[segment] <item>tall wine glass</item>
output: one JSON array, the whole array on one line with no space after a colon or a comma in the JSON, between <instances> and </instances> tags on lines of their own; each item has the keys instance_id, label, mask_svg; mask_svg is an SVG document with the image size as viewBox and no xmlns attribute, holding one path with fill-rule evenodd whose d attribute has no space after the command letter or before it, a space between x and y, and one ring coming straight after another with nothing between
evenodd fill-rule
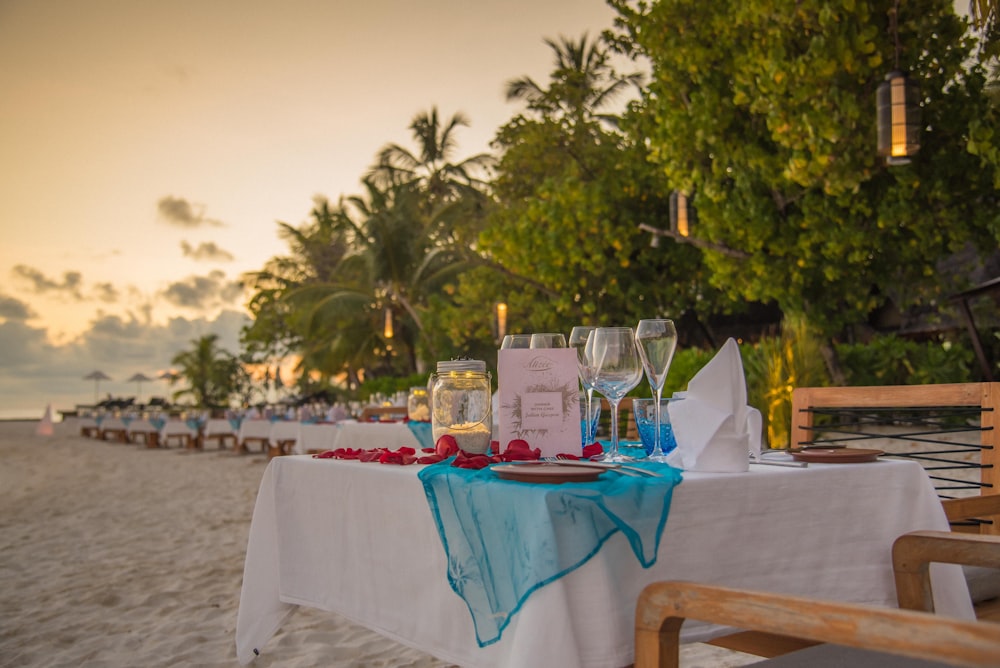
<instances>
[{"instance_id":1,"label":"tall wine glass","mask_svg":"<svg viewBox=\"0 0 1000 668\"><path fill-rule=\"evenodd\" d=\"M530 336L529 347L534 349L543 348L566 348L567 346L565 335L561 333L535 333Z\"/></svg>"},{"instance_id":2,"label":"tall wine glass","mask_svg":"<svg viewBox=\"0 0 1000 668\"><path fill-rule=\"evenodd\" d=\"M652 461L665 462L667 458L662 449L661 420L661 400L663 387L677 344L677 333L673 321L668 319L641 319L638 324L635 333L635 339L646 377L653 392L655 415L654 423L655 429L655 444L652 452L647 458Z\"/></svg>"},{"instance_id":3,"label":"tall wine glass","mask_svg":"<svg viewBox=\"0 0 1000 668\"><path fill-rule=\"evenodd\" d=\"M593 411L593 394L594 390L593 383L594 369L592 364L586 355L586 347L588 336L597 327L589 326L574 326L571 331L568 342L569 347L574 348L577 354L578 372L586 397L586 414L583 420L586 432L584 436L586 444L590 445L597 439L592 421Z\"/></svg>"},{"instance_id":4,"label":"tall wine glass","mask_svg":"<svg viewBox=\"0 0 1000 668\"><path fill-rule=\"evenodd\" d=\"M641 381L642 369L635 341L635 335L632 327L599 327L592 332L588 338L586 350L588 357L593 363L595 371L593 384L595 389L607 399L612 408L611 439L610 450L599 459L609 462L632 461L632 458L619 453L618 418L618 410L621 399Z\"/></svg>"}]
</instances>

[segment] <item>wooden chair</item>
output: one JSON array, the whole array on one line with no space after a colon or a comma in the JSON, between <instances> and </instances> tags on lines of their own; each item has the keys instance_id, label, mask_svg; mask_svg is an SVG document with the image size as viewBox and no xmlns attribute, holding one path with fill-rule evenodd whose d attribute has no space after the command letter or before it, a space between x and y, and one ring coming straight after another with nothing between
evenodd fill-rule
<instances>
[{"instance_id":1,"label":"wooden chair","mask_svg":"<svg viewBox=\"0 0 1000 668\"><path fill-rule=\"evenodd\" d=\"M900 410L929 411L952 411L952 422L977 414L979 426L948 428L946 419L944 429L952 433L978 431L979 444L960 444L948 443L933 438L942 428L920 428L908 434L901 434L891 437L904 441L942 445L946 449L909 455L922 463L934 480L942 497L949 497L958 489L967 490L984 495L1000 495L1000 382L901 386L835 387L804 387L793 390L791 443L793 448L820 444L841 445L868 441L885 435L865 433L863 420L847 425L822 426L816 423L817 414L836 410L881 411L885 414ZM941 471L972 468L970 464L944 458L961 450L979 452L979 480L959 480ZM968 524L973 531L1000 536L1000 522L976 518ZM943 498L942 502L951 520L955 516L968 516L963 507L965 498Z\"/></svg>"},{"instance_id":2,"label":"wooden chair","mask_svg":"<svg viewBox=\"0 0 1000 668\"><path fill-rule=\"evenodd\" d=\"M835 643L803 649L775 661L775 665L814 665L822 658L832 662L824 665L858 665L863 658L873 666L885 666L886 654L966 666L996 666L1000 661L1000 624L987 621L963 621L931 615L929 565L933 561L1000 567L1000 537L941 532L915 532L897 539L893 551L900 606L912 608L897 610L701 584L672 581L650 584L640 595L636 611L635 668L679 666L680 629L686 618L802 639L810 643ZM860 653L849 648L868 650Z\"/></svg>"},{"instance_id":3,"label":"wooden chair","mask_svg":"<svg viewBox=\"0 0 1000 668\"><path fill-rule=\"evenodd\" d=\"M1000 623L1000 570L1000 549L1000 536L954 532L917 531L896 539L893 548L893 566L899 606L903 608L933 612L928 571L929 564L935 562L961 564L965 569L977 618ZM996 523L1000 523L1000 494L989 495L961 499L959 503L946 506L946 513L951 521L960 521L972 517L989 518ZM985 572L976 569L994 569Z\"/></svg>"},{"instance_id":4,"label":"wooden chair","mask_svg":"<svg viewBox=\"0 0 1000 668\"><path fill-rule=\"evenodd\" d=\"M686 618L774 633L784 633L838 646L811 647L779 658L783 665L814 666L822 655L848 654L844 662L832 662L824 665L859 665L859 655L843 648L858 648L884 654L862 654L871 660L870 666L885 666L885 654L966 666L996 666L1000 652L1000 626L989 622L960 621L923 612L874 607L677 581L667 581L648 585L640 595L636 616L635 668L673 668L679 666L680 628ZM753 665L767 666L768 660ZM789 662L800 657L801 663Z\"/></svg>"},{"instance_id":5,"label":"wooden chair","mask_svg":"<svg viewBox=\"0 0 1000 668\"><path fill-rule=\"evenodd\" d=\"M914 577L926 578L927 572L925 559L929 556L946 563L962 563L965 570L977 618L983 620L1000 621L1000 571L984 571L976 561L964 562L951 559L952 552L960 560L964 558L963 543L953 543L954 538L972 538L974 534L964 533L950 534L942 532L930 532L950 537L945 539L937 539L937 543L948 542L947 548L936 544L926 548L924 542L910 538L905 541L897 540L896 544L903 543L898 564L894 545L894 569L897 574L897 588L901 587L899 574L918 570L917 576L911 575L903 587L905 592L911 592L916 586ZM812 646L815 642L782 634L766 633L755 629L731 633L706 642L711 645L764 657L775 657ZM988 518L1000 523L1000 495L971 497L945 507L949 521L959 523L972 517ZM914 594L905 593L898 599L900 607L930 611L934 609L926 604L927 598L922 598L919 606L914 603ZM921 580L921 592L928 592L929 580ZM915 543L914 552L907 552L905 547ZM927 532L915 532L915 536Z\"/></svg>"}]
</instances>

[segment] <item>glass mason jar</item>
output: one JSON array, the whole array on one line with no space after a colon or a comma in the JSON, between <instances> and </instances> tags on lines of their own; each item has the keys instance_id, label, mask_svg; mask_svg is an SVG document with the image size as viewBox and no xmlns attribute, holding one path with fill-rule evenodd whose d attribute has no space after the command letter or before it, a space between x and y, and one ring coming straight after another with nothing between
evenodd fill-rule
<instances>
[{"instance_id":1,"label":"glass mason jar","mask_svg":"<svg viewBox=\"0 0 1000 668\"><path fill-rule=\"evenodd\" d=\"M469 454L488 454L492 436L491 393L491 375L486 369L485 362L477 360L452 360L438 362L436 372L430 377L432 434L435 444L442 435L449 434L455 438L460 449Z\"/></svg>"},{"instance_id":2,"label":"glass mason jar","mask_svg":"<svg viewBox=\"0 0 1000 668\"><path fill-rule=\"evenodd\" d=\"M407 399L407 411L408 419L412 421L429 422L430 418L429 394L426 387L411 387Z\"/></svg>"}]
</instances>

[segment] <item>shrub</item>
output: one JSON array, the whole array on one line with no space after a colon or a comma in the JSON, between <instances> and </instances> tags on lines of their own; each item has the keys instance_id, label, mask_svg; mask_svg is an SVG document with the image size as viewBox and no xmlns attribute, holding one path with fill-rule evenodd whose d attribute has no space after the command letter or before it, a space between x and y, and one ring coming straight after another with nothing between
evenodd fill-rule
<instances>
[{"instance_id":1,"label":"shrub","mask_svg":"<svg viewBox=\"0 0 1000 668\"><path fill-rule=\"evenodd\" d=\"M964 345L946 340L936 340L919 342L901 338L895 335L883 335L863 344L838 344L835 348L845 375L846 384L853 386L886 385L903 385L972 382L971 366L974 361L974 353Z\"/></svg>"}]
</instances>

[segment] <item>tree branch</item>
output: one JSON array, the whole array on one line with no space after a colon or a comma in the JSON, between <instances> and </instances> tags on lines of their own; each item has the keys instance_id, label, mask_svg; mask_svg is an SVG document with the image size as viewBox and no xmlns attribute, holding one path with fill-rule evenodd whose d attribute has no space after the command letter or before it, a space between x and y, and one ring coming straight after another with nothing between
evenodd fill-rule
<instances>
[{"instance_id":1,"label":"tree branch","mask_svg":"<svg viewBox=\"0 0 1000 668\"><path fill-rule=\"evenodd\" d=\"M749 253L723 245L688 236L683 236L671 230L667 230L655 227L644 223L639 223L639 229L660 236L671 237L675 242L689 244L701 249L715 251L734 258L741 259L747 259L751 257Z\"/></svg>"}]
</instances>

